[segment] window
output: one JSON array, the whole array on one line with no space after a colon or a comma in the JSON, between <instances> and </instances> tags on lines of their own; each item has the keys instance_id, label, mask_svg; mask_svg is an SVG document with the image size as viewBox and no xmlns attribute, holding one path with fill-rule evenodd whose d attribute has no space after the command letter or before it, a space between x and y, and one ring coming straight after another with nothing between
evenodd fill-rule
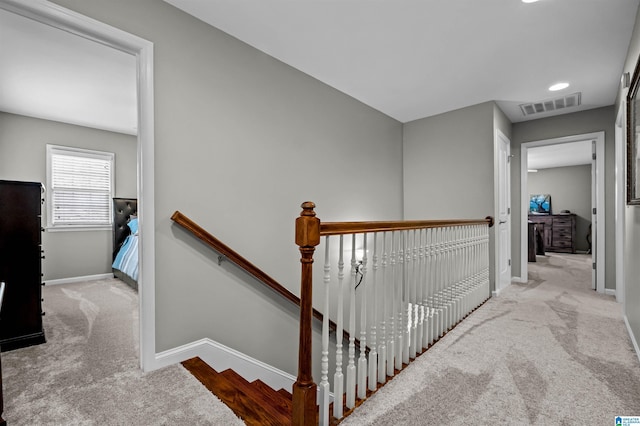
<instances>
[{"instance_id":1,"label":"window","mask_svg":"<svg viewBox=\"0 0 640 426\"><path fill-rule=\"evenodd\" d=\"M47 221L49 229L62 228L70 229L89 228L109 228L111 224L111 201L113 194L114 153L96 151L52 145L47 145Z\"/></svg>"}]
</instances>

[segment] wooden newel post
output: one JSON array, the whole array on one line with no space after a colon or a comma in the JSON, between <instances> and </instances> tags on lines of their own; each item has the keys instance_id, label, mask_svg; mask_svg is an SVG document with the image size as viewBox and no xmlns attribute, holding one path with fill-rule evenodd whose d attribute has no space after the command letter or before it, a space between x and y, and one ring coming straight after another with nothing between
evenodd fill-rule
<instances>
[{"instance_id":1,"label":"wooden newel post","mask_svg":"<svg viewBox=\"0 0 640 426\"><path fill-rule=\"evenodd\" d=\"M296 220L296 242L301 253L301 273L299 354L298 377L293 386L293 402L292 425L297 426L317 425L317 407L316 402L317 386L312 377L312 317L313 313L312 298L312 267L315 248L320 242L320 221L314 212L315 204L311 202L304 202L301 206L303 210Z\"/></svg>"}]
</instances>

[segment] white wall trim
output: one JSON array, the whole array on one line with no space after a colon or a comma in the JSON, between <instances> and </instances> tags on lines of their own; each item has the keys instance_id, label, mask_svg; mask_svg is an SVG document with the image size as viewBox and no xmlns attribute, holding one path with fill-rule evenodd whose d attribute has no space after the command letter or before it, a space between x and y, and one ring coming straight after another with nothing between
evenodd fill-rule
<instances>
[{"instance_id":1,"label":"white wall trim","mask_svg":"<svg viewBox=\"0 0 640 426\"><path fill-rule=\"evenodd\" d=\"M512 277L512 282L525 283L529 282L528 281L527 279L523 279L521 276L515 277L516 276Z\"/></svg>"},{"instance_id":2,"label":"white wall trim","mask_svg":"<svg viewBox=\"0 0 640 426\"><path fill-rule=\"evenodd\" d=\"M598 221L596 227L597 236L596 243L597 292L605 293L605 205L604 201L605 173L605 147L605 136L604 131L575 135L557 138L522 143L521 148L521 227L520 231L521 239L521 276L524 278L528 277L527 240L527 224L529 207L528 182L528 148L588 140L596 140L596 150L597 190L596 201Z\"/></svg>"},{"instance_id":3,"label":"white wall trim","mask_svg":"<svg viewBox=\"0 0 640 426\"><path fill-rule=\"evenodd\" d=\"M139 251L140 339L140 366L145 371L156 369L155 342L155 226L154 153L154 102L153 79L153 43L134 35L75 12L45 0L0 0L0 8L24 16L82 37L137 56L138 124L138 211L140 240Z\"/></svg>"},{"instance_id":4,"label":"white wall trim","mask_svg":"<svg viewBox=\"0 0 640 426\"><path fill-rule=\"evenodd\" d=\"M615 245L616 297L617 301L624 304L625 296L625 270L624 266L625 260L625 240L626 188L626 117L624 112L626 111L626 93L629 89L624 89L622 99L616 120L615 135Z\"/></svg>"},{"instance_id":5,"label":"white wall trim","mask_svg":"<svg viewBox=\"0 0 640 426\"><path fill-rule=\"evenodd\" d=\"M45 284L49 286L54 285L68 284L89 281L101 280L106 279L112 278L114 277L113 273L107 273L105 274L98 274L83 276L79 276L59 279L49 280L45 280Z\"/></svg>"},{"instance_id":6,"label":"white wall trim","mask_svg":"<svg viewBox=\"0 0 640 426\"><path fill-rule=\"evenodd\" d=\"M616 293L616 289L612 289L606 288L604 293L606 294L604 295L614 296L615 298L617 291Z\"/></svg>"},{"instance_id":7,"label":"white wall trim","mask_svg":"<svg viewBox=\"0 0 640 426\"><path fill-rule=\"evenodd\" d=\"M640 348L638 344L638 342L634 334L627 317L628 316L624 315L624 321L629 335L639 361L640 361Z\"/></svg>"},{"instance_id":8,"label":"white wall trim","mask_svg":"<svg viewBox=\"0 0 640 426\"><path fill-rule=\"evenodd\" d=\"M282 388L290 392L297 377L292 375L212 340L204 338L197 341L156 354L155 362L158 368L174 364L198 356L215 370L220 372L230 368L247 380L252 381L260 379L274 389L277 390Z\"/></svg>"}]
</instances>

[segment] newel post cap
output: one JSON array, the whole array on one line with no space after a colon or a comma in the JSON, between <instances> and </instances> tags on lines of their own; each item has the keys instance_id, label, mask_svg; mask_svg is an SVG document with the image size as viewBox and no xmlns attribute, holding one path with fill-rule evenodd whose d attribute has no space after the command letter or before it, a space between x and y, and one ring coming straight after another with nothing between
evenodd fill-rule
<instances>
[{"instance_id":1,"label":"newel post cap","mask_svg":"<svg viewBox=\"0 0 640 426\"><path fill-rule=\"evenodd\" d=\"M312 201L308 201L301 204L302 209L303 209L296 221L296 236L295 240L297 245L300 247L316 247L320 242L320 219L316 217L316 214L314 210L315 205Z\"/></svg>"}]
</instances>

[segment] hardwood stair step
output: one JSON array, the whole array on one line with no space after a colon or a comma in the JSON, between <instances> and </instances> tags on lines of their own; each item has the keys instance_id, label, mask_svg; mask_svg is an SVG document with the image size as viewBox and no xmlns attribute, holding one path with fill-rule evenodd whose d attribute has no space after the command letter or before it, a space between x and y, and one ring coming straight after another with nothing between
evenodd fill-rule
<instances>
[{"instance_id":1,"label":"hardwood stair step","mask_svg":"<svg viewBox=\"0 0 640 426\"><path fill-rule=\"evenodd\" d=\"M202 383L208 389L228 406L249 426L278 426L291 424L291 410L286 408L290 401L271 389L271 393L262 390L261 385L253 386L238 374L228 369L220 374L202 360L198 357L183 361L182 365Z\"/></svg>"},{"instance_id":2,"label":"hardwood stair step","mask_svg":"<svg viewBox=\"0 0 640 426\"><path fill-rule=\"evenodd\" d=\"M276 391L268 385L259 379L251 382L251 386L258 388L276 404L280 404L288 413L292 413L292 396L287 396L280 393Z\"/></svg>"},{"instance_id":3,"label":"hardwood stair step","mask_svg":"<svg viewBox=\"0 0 640 426\"><path fill-rule=\"evenodd\" d=\"M290 400L292 400L292 393L283 388L282 388L277 391L277 392L281 394L283 396L289 399Z\"/></svg>"}]
</instances>

